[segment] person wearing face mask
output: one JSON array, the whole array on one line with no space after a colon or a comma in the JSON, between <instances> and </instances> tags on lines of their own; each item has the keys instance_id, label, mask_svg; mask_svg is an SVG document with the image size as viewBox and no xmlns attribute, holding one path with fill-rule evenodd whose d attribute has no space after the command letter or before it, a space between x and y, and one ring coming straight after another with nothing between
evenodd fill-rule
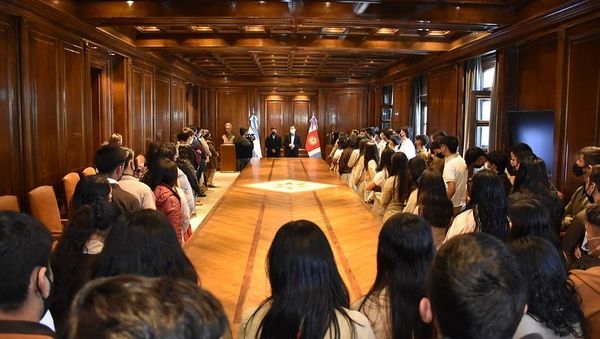
<instances>
[{"instance_id":1,"label":"person wearing face mask","mask_svg":"<svg viewBox=\"0 0 600 339\"><path fill-rule=\"evenodd\" d=\"M301 143L301 139L300 136L296 135L296 130L295 126L292 125L289 130L291 132L285 136L285 140L284 144L285 148L285 156L288 157L298 157L299 155L299 151Z\"/></svg>"},{"instance_id":2,"label":"person wearing face mask","mask_svg":"<svg viewBox=\"0 0 600 339\"><path fill-rule=\"evenodd\" d=\"M409 160L416 156L416 150L414 145L411 139L413 131L412 127L408 126L403 126L398 132L399 137L400 135L400 140L399 151L405 153L408 159Z\"/></svg>"},{"instance_id":3,"label":"person wearing face mask","mask_svg":"<svg viewBox=\"0 0 600 339\"><path fill-rule=\"evenodd\" d=\"M581 306L587 325L587 330L586 337L593 338L597 338L600 334L600 232L600 205L596 204L588 207L585 214L586 244L581 247L585 247L579 261L587 263L579 269L573 269L570 273L570 278L582 300Z\"/></svg>"},{"instance_id":4,"label":"person wearing face mask","mask_svg":"<svg viewBox=\"0 0 600 339\"><path fill-rule=\"evenodd\" d=\"M586 269L594 265L590 265L589 256L585 255L590 248L590 244L585 244L589 241L589 233L586 237L586 229L589 227L586 224L588 208L593 204L600 202L600 165L593 165L590 170L584 185L584 193L589 204L587 208L584 209L574 216L562 239L562 248L566 255L567 261L571 269ZM600 259L598 259L598 265L600 265Z\"/></svg>"},{"instance_id":5,"label":"person wearing face mask","mask_svg":"<svg viewBox=\"0 0 600 339\"><path fill-rule=\"evenodd\" d=\"M272 127L271 129L271 133L270 135L266 137L265 141L266 149L266 156L269 157L279 157L281 156L280 151L282 145L282 141L280 136L278 134L276 128Z\"/></svg>"},{"instance_id":6,"label":"person wearing face mask","mask_svg":"<svg viewBox=\"0 0 600 339\"><path fill-rule=\"evenodd\" d=\"M486 161L483 168L494 171L502 180L506 195L508 196L511 192L512 186L511 182L506 172L506 168L508 164L508 157L505 152L499 150L495 150L487 153L485 156Z\"/></svg>"},{"instance_id":7,"label":"person wearing face mask","mask_svg":"<svg viewBox=\"0 0 600 339\"><path fill-rule=\"evenodd\" d=\"M36 219L23 213L13 212L0 212L0 276L0 337L8 339L21 339L30 338L34 339L54 338L55 334L50 328L39 323L42 318L49 308L49 302L52 291L53 278L49 263L52 238L50 232Z\"/></svg>"},{"instance_id":8,"label":"person wearing face mask","mask_svg":"<svg viewBox=\"0 0 600 339\"><path fill-rule=\"evenodd\" d=\"M573 174L577 177L582 177L589 172L592 166L600 163L600 147L592 146L589 146L582 148L577 156L576 162L573 164L572 169ZM569 227L574 216L590 205L585 192L585 181L584 184L577 189L572 196L569 202L565 207L565 216L564 216L562 228L565 229Z\"/></svg>"}]
</instances>

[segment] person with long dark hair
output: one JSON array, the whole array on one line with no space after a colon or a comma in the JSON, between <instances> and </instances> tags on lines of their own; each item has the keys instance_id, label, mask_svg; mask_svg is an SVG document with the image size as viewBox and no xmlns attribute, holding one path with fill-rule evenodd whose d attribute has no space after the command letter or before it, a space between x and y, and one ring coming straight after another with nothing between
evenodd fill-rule
<instances>
[{"instance_id":1,"label":"person with long dark hair","mask_svg":"<svg viewBox=\"0 0 600 339\"><path fill-rule=\"evenodd\" d=\"M365 145L363 157L363 169L361 174L359 174L358 183L358 194L364 201L368 201L371 190L366 189L367 184L374 178L377 172L378 165L379 161L379 154L377 149L377 145L373 142L367 142Z\"/></svg>"},{"instance_id":2,"label":"person with long dark hair","mask_svg":"<svg viewBox=\"0 0 600 339\"><path fill-rule=\"evenodd\" d=\"M340 142L340 147L344 147L344 150L343 150L339 160L338 171L341 179L344 183L349 185L350 176L352 171L353 166L358 158L358 152L354 152L355 148L354 146L357 144L357 138L350 136L346 141L346 142L341 141Z\"/></svg>"},{"instance_id":3,"label":"person with long dark hair","mask_svg":"<svg viewBox=\"0 0 600 339\"><path fill-rule=\"evenodd\" d=\"M120 217L111 230L106 240L104 249L97 263L94 278L107 277L128 274L140 275L148 277L160 277L165 276L185 279L198 283L198 277L193 265L183 251L177 239L175 232L164 214L153 210L143 210L138 212L128 214Z\"/></svg>"},{"instance_id":4,"label":"person with long dark hair","mask_svg":"<svg viewBox=\"0 0 600 339\"><path fill-rule=\"evenodd\" d=\"M527 312L523 317L515 334L515 338L520 338L531 333L541 334L543 338L583 338L582 328L584 317L580 307L581 300L573 284L568 278L564 259L553 244L540 237L524 237L510 243L510 247L517 258L517 262L523 275L528 283Z\"/></svg>"},{"instance_id":5,"label":"person with long dark hair","mask_svg":"<svg viewBox=\"0 0 600 339\"><path fill-rule=\"evenodd\" d=\"M396 152L392 157L392 172L385 182L382 190L381 205L385 210L383 220L387 220L392 215L398 212L402 212L405 206L407 200L410 194L410 190L408 176L408 160L405 154L401 152Z\"/></svg>"},{"instance_id":6,"label":"person with long dark hair","mask_svg":"<svg viewBox=\"0 0 600 339\"><path fill-rule=\"evenodd\" d=\"M403 211L409 213L413 213L417 205L418 186L418 182L423 172L427 167L426 161L419 157L414 157L407 162L408 175L408 184L410 193Z\"/></svg>"},{"instance_id":7,"label":"person with long dark hair","mask_svg":"<svg viewBox=\"0 0 600 339\"><path fill-rule=\"evenodd\" d=\"M357 140L356 147L353 152L349 164L353 166L349 178L349 187L353 189L356 192L358 192L358 188L364 169L364 154L366 145L369 141L369 139L361 135L359 135L356 140ZM353 165L352 164L352 159L356 159Z\"/></svg>"},{"instance_id":8,"label":"person with long dark hair","mask_svg":"<svg viewBox=\"0 0 600 339\"><path fill-rule=\"evenodd\" d=\"M435 247L432 240L431 225L424 219L411 213L397 213L388 219L384 224L380 232L377 254L377 272L374 284L364 298L355 303L355 308L362 312L369 320L376 337L380 339L393 338L418 338L422 339L433 338L434 331L432 324L424 324L419 315L419 302L426 294L428 271L435 255Z\"/></svg>"},{"instance_id":9,"label":"person with long dark hair","mask_svg":"<svg viewBox=\"0 0 600 339\"><path fill-rule=\"evenodd\" d=\"M422 174L418 183L417 206L413 213L420 215L431 224L433 238L436 248L439 248L443 242L453 217L453 208L451 200L447 196L445 185L441 173L432 169L427 169Z\"/></svg>"},{"instance_id":10,"label":"person with long dark hair","mask_svg":"<svg viewBox=\"0 0 600 339\"><path fill-rule=\"evenodd\" d=\"M332 250L323 231L313 222L305 220L287 222L277 232L269 250L266 261L267 272L271 288L271 295L246 317L240 326L239 338L315 339L319 338L375 338L368 321L360 312L349 310L349 293L337 269Z\"/></svg>"},{"instance_id":11,"label":"person with long dark hair","mask_svg":"<svg viewBox=\"0 0 600 339\"><path fill-rule=\"evenodd\" d=\"M83 176L76 186L72 202L73 217L65 227L50 258L54 278L53 299L51 310L57 331L62 332L68 311L69 306L75 295L88 280L103 249L105 239L117 216L117 210L111 203L111 185L103 175Z\"/></svg>"},{"instance_id":12,"label":"person with long dark hair","mask_svg":"<svg viewBox=\"0 0 600 339\"><path fill-rule=\"evenodd\" d=\"M391 166L392 162L391 161L392 157L395 153L391 148L385 147L382 151L378 168L377 172L370 182L366 184L366 189L370 191L377 189L377 187L380 191L382 187L388 177L391 170Z\"/></svg>"},{"instance_id":13,"label":"person with long dark hair","mask_svg":"<svg viewBox=\"0 0 600 339\"><path fill-rule=\"evenodd\" d=\"M472 177L471 199L465 211L456 216L446 235L445 241L454 236L465 233L478 232L484 232L495 236L503 241L508 241L509 235L508 204L502 181L499 176L490 170L480 170Z\"/></svg>"},{"instance_id":14,"label":"person with long dark hair","mask_svg":"<svg viewBox=\"0 0 600 339\"><path fill-rule=\"evenodd\" d=\"M538 236L544 238L560 249L559 234L554 230L552 226L550 214L546 207L539 201L535 199L523 199L509 205L509 218L511 223L510 232L510 239L514 240L528 236Z\"/></svg>"},{"instance_id":15,"label":"person with long dark hair","mask_svg":"<svg viewBox=\"0 0 600 339\"><path fill-rule=\"evenodd\" d=\"M547 208L550 213L552 226L558 234L562 223L563 207L562 202L550 182L548 176L548 172L544 161L540 158L534 155L530 155L523 158L520 162L513 187L513 191L509 197L511 204L522 199L526 199L531 198L539 200Z\"/></svg>"},{"instance_id":16,"label":"person with long dark hair","mask_svg":"<svg viewBox=\"0 0 600 339\"><path fill-rule=\"evenodd\" d=\"M151 170L152 174L151 178L150 187L153 191L155 196L157 210L165 214L170 222L175 232L180 243L182 243L184 238L184 214L181 207L185 204L179 194L176 187L177 179L177 165L171 160L166 158L162 158L151 166Z\"/></svg>"}]
</instances>

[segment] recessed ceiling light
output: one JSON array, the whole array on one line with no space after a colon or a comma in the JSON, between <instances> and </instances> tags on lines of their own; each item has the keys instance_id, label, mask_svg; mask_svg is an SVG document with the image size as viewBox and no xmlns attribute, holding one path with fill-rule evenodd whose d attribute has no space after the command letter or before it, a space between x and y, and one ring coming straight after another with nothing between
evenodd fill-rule
<instances>
[{"instance_id":1,"label":"recessed ceiling light","mask_svg":"<svg viewBox=\"0 0 600 339\"><path fill-rule=\"evenodd\" d=\"M193 25L189 27L192 31L199 32L211 32L213 31L212 27L209 26Z\"/></svg>"},{"instance_id":2,"label":"recessed ceiling light","mask_svg":"<svg viewBox=\"0 0 600 339\"><path fill-rule=\"evenodd\" d=\"M126 2L130 8L134 3L134 2L135 1L130 0L126 1Z\"/></svg>"},{"instance_id":3,"label":"recessed ceiling light","mask_svg":"<svg viewBox=\"0 0 600 339\"><path fill-rule=\"evenodd\" d=\"M377 30L376 34L392 35L396 33L398 30L399 29L389 28L381 28Z\"/></svg>"},{"instance_id":4,"label":"recessed ceiling light","mask_svg":"<svg viewBox=\"0 0 600 339\"><path fill-rule=\"evenodd\" d=\"M342 27L325 27L324 29L323 27L323 32L327 34L341 34L345 32L346 30L346 28Z\"/></svg>"},{"instance_id":5,"label":"recessed ceiling light","mask_svg":"<svg viewBox=\"0 0 600 339\"><path fill-rule=\"evenodd\" d=\"M248 25L250 26L245 26L245 31L248 32L255 32L264 33L265 31L265 27L261 25Z\"/></svg>"},{"instance_id":6,"label":"recessed ceiling light","mask_svg":"<svg viewBox=\"0 0 600 339\"><path fill-rule=\"evenodd\" d=\"M331 4L328 0L326 3L325 1L325 6L328 7L330 7L330 3Z\"/></svg>"},{"instance_id":7,"label":"recessed ceiling light","mask_svg":"<svg viewBox=\"0 0 600 339\"><path fill-rule=\"evenodd\" d=\"M435 30L433 31L429 31L428 35L431 36L445 36L451 32L449 31L439 31Z\"/></svg>"},{"instance_id":8,"label":"recessed ceiling light","mask_svg":"<svg viewBox=\"0 0 600 339\"><path fill-rule=\"evenodd\" d=\"M159 27L155 26L136 26L136 29L140 31L141 32L161 32L161 30Z\"/></svg>"},{"instance_id":9,"label":"recessed ceiling light","mask_svg":"<svg viewBox=\"0 0 600 339\"><path fill-rule=\"evenodd\" d=\"M264 4L267 2L265 1L259 1L260 4Z\"/></svg>"}]
</instances>

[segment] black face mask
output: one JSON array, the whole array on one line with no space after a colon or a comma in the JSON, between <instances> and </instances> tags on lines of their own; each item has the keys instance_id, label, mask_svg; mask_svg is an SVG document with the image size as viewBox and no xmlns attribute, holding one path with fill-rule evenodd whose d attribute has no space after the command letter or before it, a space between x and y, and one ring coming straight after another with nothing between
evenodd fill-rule
<instances>
[{"instance_id":1,"label":"black face mask","mask_svg":"<svg viewBox=\"0 0 600 339\"><path fill-rule=\"evenodd\" d=\"M272 137L273 136L276 136L278 134L275 132L271 132Z\"/></svg>"},{"instance_id":2,"label":"black face mask","mask_svg":"<svg viewBox=\"0 0 600 339\"><path fill-rule=\"evenodd\" d=\"M438 153L435 155L437 158L444 159L444 157L443 153L439 152L441 153Z\"/></svg>"},{"instance_id":3,"label":"black face mask","mask_svg":"<svg viewBox=\"0 0 600 339\"><path fill-rule=\"evenodd\" d=\"M575 176L579 177L585 174L584 169L586 167L581 167L576 164L578 163L574 163L572 167L572 170L575 175Z\"/></svg>"}]
</instances>

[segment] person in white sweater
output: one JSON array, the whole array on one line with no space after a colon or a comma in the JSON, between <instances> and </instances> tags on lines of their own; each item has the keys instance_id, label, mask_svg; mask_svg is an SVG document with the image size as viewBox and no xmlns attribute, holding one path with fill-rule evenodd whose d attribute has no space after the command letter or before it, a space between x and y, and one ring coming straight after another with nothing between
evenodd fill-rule
<instances>
[{"instance_id":1,"label":"person in white sweater","mask_svg":"<svg viewBox=\"0 0 600 339\"><path fill-rule=\"evenodd\" d=\"M313 222L305 220L287 222L277 232L267 255L266 264L272 294L256 308L249 311L244 318L239 329L239 338L338 338L375 339L374 335L368 320L362 313L349 309L349 294L337 269L332 250L323 231Z\"/></svg>"}]
</instances>

